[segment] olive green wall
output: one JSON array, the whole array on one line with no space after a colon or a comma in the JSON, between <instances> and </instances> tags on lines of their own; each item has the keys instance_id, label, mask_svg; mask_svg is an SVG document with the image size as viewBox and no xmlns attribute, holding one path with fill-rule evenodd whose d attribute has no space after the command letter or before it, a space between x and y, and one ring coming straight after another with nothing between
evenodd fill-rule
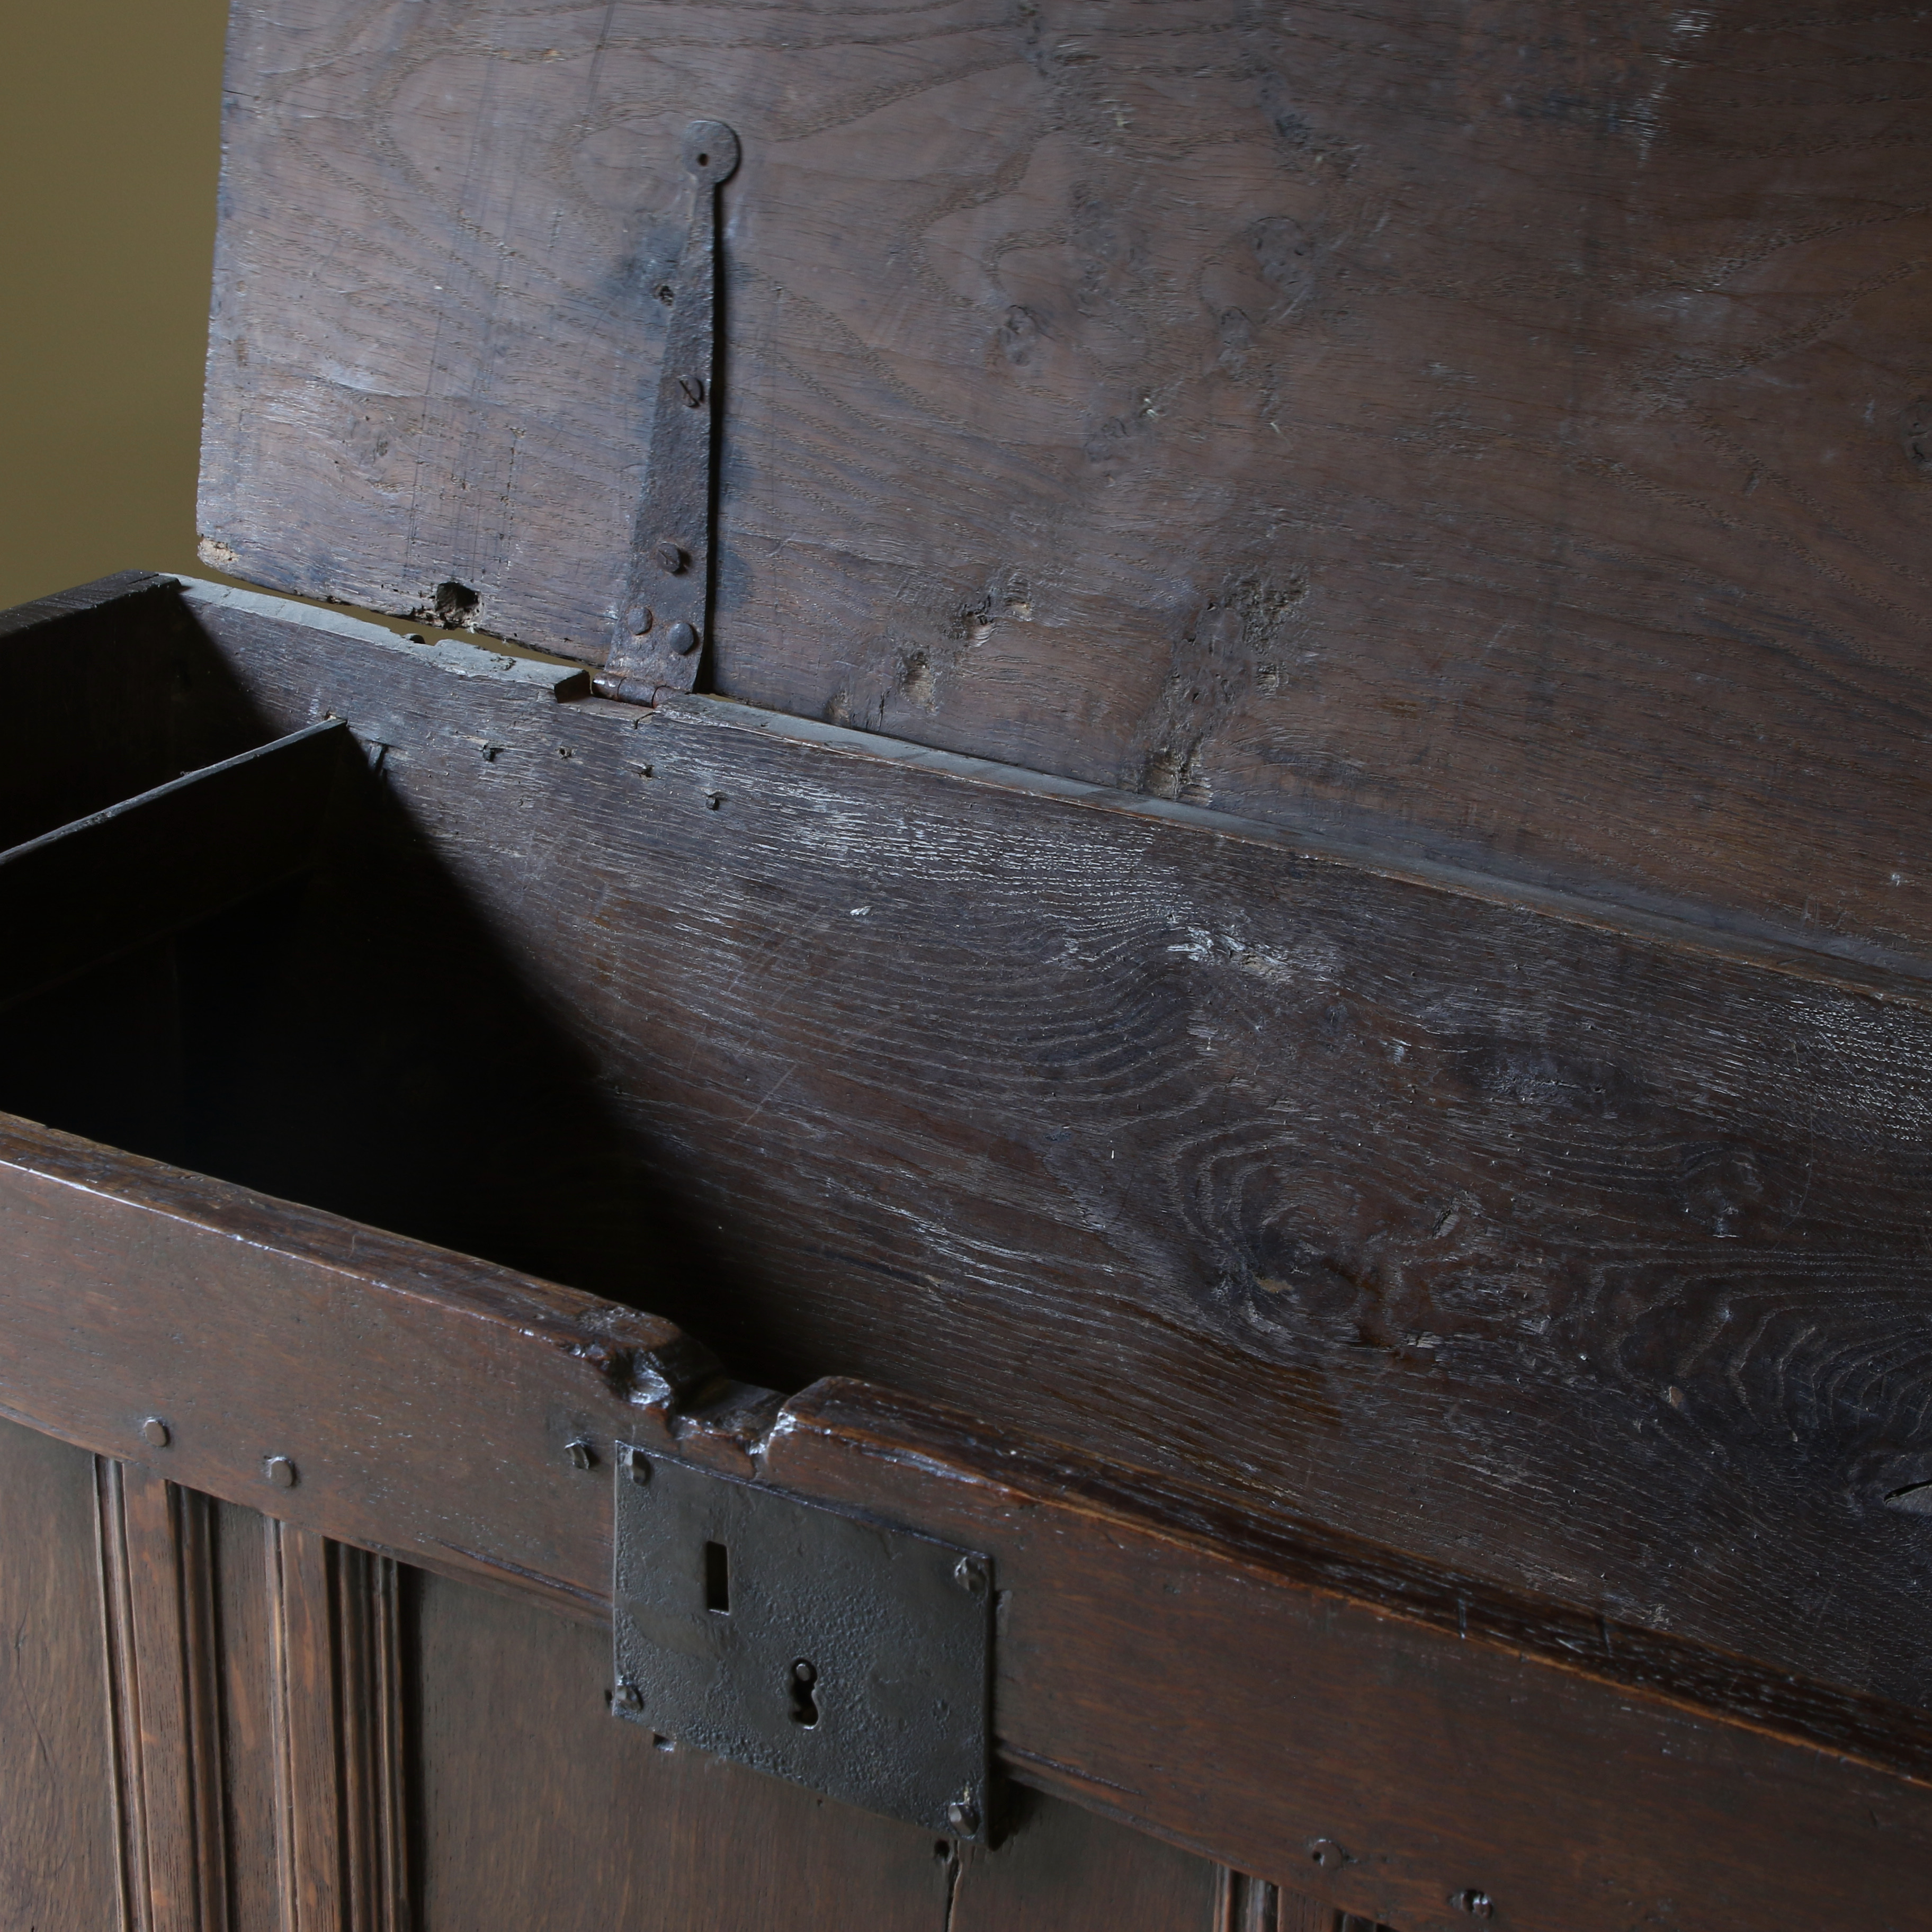
<instances>
[{"instance_id":1,"label":"olive green wall","mask_svg":"<svg viewBox=\"0 0 1932 1932\"><path fill-rule=\"evenodd\" d=\"M220 77L226 0L11 0L0 65L0 607L129 566L196 571L193 514L205 335L218 161Z\"/></svg>"}]
</instances>

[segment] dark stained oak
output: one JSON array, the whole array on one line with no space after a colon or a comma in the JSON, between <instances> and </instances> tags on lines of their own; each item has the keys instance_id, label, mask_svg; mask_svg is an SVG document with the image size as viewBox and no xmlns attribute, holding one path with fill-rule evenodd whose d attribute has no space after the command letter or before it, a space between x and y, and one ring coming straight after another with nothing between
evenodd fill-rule
<instances>
[{"instance_id":1,"label":"dark stained oak","mask_svg":"<svg viewBox=\"0 0 1932 1932\"><path fill-rule=\"evenodd\" d=\"M408 814L410 847L374 832L316 890L244 1011L220 1004L230 1138L184 1147L215 1172L662 1312L769 1387L851 1372L1213 1490L1239 1507L1314 1520L1454 1572L1912 1706L1932 1681L1932 1542L1887 1498L1932 1477L1921 1332L1932 1026L1922 980L1387 857L700 700L647 712L593 700L560 707L528 680L452 679L426 651L276 618L238 592L190 598L251 703L277 731L333 712L384 752L384 795Z\"/></svg>"},{"instance_id":2,"label":"dark stained oak","mask_svg":"<svg viewBox=\"0 0 1932 1932\"><path fill-rule=\"evenodd\" d=\"M549 1932L597 1932L634 1924L668 1932L836 1932L862 1926L883 1932L945 1932L952 1868L927 1832L822 1799L800 1788L685 1749L656 1750L649 1732L608 1716L610 1654L607 1632L433 1577L422 1580L419 1613L424 1921L429 1928L508 1932L540 1924Z\"/></svg>"},{"instance_id":3,"label":"dark stained oak","mask_svg":"<svg viewBox=\"0 0 1932 1932\"><path fill-rule=\"evenodd\" d=\"M7 1414L274 1514L305 1567L304 1616L276 1612L314 1690L345 1681L313 1609L356 1558L322 1538L368 1544L464 1586L489 1581L521 1616L548 1618L545 1658L608 1659L610 1475L617 1444L633 1440L985 1551L998 1594L993 1717L1000 1762L1018 1781L1301 1894L1414 1932L1444 1925L1444 1902L1478 1891L1538 1932L1621 1932L1632 1918L1670 1912L1684 1932L1755 1932L1777 1912L1909 1928L1932 1877L1932 1720L1550 1601L1516 1598L1307 1524L1291 1529L1190 1489L860 1383L824 1382L788 1401L664 1375L683 1347L671 1330L600 1301L16 1122L0 1163ZM466 1776L427 1705L414 1742L430 1778ZM580 1682L567 1709L546 1691L535 1732L608 1717ZM728 1855L692 1826L676 1874ZM522 1828L564 1800L532 1775ZM265 1480L264 1445L296 1461L292 1487ZM452 1628L487 1628L484 1598L470 1592ZM422 1849L426 1896L441 1856L476 1864L468 1836L453 1854ZM167 1418L168 1444L142 1444L133 1418ZM459 1694L495 1698L480 1666Z\"/></svg>"},{"instance_id":4,"label":"dark stained oak","mask_svg":"<svg viewBox=\"0 0 1932 1932\"><path fill-rule=\"evenodd\" d=\"M1077 1927L1108 1932L1225 1932L1215 1922L1220 1874L1208 1863L1097 1815L1030 1790L1013 1792L1004 1835L996 1848L968 1844L962 1852L948 1932L1058 1932Z\"/></svg>"},{"instance_id":5,"label":"dark stained oak","mask_svg":"<svg viewBox=\"0 0 1932 1932\"><path fill-rule=\"evenodd\" d=\"M0 1423L0 1628L6 1638L0 1682L0 1786L8 1796L0 1810L0 1924L19 1928L112 1928L122 1910L116 1802L116 1742L101 1602L93 1457L68 1444L7 1422Z\"/></svg>"},{"instance_id":6,"label":"dark stained oak","mask_svg":"<svg viewBox=\"0 0 1932 1932\"><path fill-rule=\"evenodd\" d=\"M110 1708L116 1734L116 1786L127 1923L134 1932L230 1932L231 1892L226 1846L213 1525L209 1498L144 1467L102 1459L99 1466L100 1586L107 1635Z\"/></svg>"},{"instance_id":7,"label":"dark stained oak","mask_svg":"<svg viewBox=\"0 0 1932 1932\"><path fill-rule=\"evenodd\" d=\"M276 588L449 617L596 660L622 603L686 190L676 141L694 115L732 124L745 160L726 191L724 440L714 688L762 706L1496 871L1923 959L1928 944L1926 421L1926 20L1850 0L1811 8L1406 2L1369 14L1327 0L1030 0L1013 7L574 4L248 4L235 10L200 518L211 562Z\"/></svg>"}]
</instances>

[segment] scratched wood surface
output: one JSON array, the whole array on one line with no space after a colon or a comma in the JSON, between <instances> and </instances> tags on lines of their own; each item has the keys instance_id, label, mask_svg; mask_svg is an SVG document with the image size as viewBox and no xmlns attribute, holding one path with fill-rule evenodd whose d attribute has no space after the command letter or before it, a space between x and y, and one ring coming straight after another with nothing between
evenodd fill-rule
<instances>
[{"instance_id":1,"label":"scratched wood surface","mask_svg":"<svg viewBox=\"0 0 1932 1932\"><path fill-rule=\"evenodd\" d=\"M1540 878L1922 957L1932 932L1932 879L1920 850L1928 766L1925 538L1932 503L1924 18L1850 0L1785 13L1736 0L1671 8L1558 0L1359 10L1322 0L856 6L244 0L236 9L202 518L211 561L272 586L447 616L594 659L608 641L647 453L663 304L687 204L675 142L693 114L734 124L746 158L727 194L726 432L714 688L772 708Z\"/></svg>"},{"instance_id":2,"label":"scratched wood surface","mask_svg":"<svg viewBox=\"0 0 1932 1932\"><path fill-rule=\"evenodd\" d=\"M1310 1516L1424 1560L1912 1706L1925 1701L1932 1650L1918 1609L1932 1574L1924 1517L1900 1508L1932 1474L1920 1389L1928 1019L1915 987L1780 969L1687 934L1606 928L1588 908L1534 905L1221 830L1175 808L1129 812L868 753L877 740L802 741L728 705L660 712L555 700L528 680L450 678L428 652L268 615L242 594L194 602L267 729L334 711L382 757L380 799L346 858L248 950L226 929L183 955L182 1037L200 1084L146 1150L663 1312L771 1387L856 1372L1210 1489L1239 1507Z\"/></svg>"}]
</instances>

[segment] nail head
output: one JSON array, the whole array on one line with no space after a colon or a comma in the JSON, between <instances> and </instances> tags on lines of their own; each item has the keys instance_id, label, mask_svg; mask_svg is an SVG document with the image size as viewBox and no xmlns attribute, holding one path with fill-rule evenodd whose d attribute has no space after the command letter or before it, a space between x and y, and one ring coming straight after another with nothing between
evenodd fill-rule
<instances>
[{"instance_id":1,"label":"nail head","mask_svg":"<svg viewBox=\"0 0 1932 1932\"><path fill-rule=\"evenodd\" d=\"M566 1454L572 1467L580 1471L588 1470L594 1466L595 1456L590 1444L586 1441L575 1440L566 1444Z\"/></svg>"},{"instance_id":2,"label":"nail head","mask_svg":"<svg viewBox=\"0 0 1932 1932\"><path fill-rule=\"evenodd\" d=\"M152 1447L161 1449L170 1445L171 1432L167 1424L158 1417L150 1417L142 1422L140 1432L142 1440Z\"/></svg>"},{"instance_id":3,"label":"nail head","mask_svg":"<svg viewBox=\"0 0 1932 1932\"><path fill-rule=\"evenodd\" d=\"M620 1682L614 1690L611 1698L611 1706L614 1712L636 1713L642 1709L642 1698L635 1685Z\"/></svg>"},{"instance_id":4,"label":"nail head","mask_svg":"<svg viewBox=\"0 0 1932 1932\"><path fill-rule=\"evenodd\" d=\"M963 1836L971 1837L978 1832L980 1820L976 1808L969 1802L963 1799L953 1802L947 1808L947 1818L954 1829Z\"/></svg>"},{"instance_id":5,"label":"nail head","mask_svg":"<svg viewBox=\"0 0 1932 1932\"><path fill-rule=\"evenodd\" d=\"M649 606L643 604L632 606L626 614L626 620L628 628L633 635L644 635L651 630L654 620L654 613Z\"/></svg>"},{"instance_id":6,"label":"nail head","mask_svg":"<svg viewBox=\"0 0 1932 1932\"><path fill-rule=\"evenodd\" d=\"M665 634L665 644L674 655L686 656L694 650L698 642L698 634L694 627L687 622L679 621L669 626Z\"/></svg>"},{"instance_id":7,"label":"nail head","mask_svg":"<svg viewBox=\"0 0 1932 1932\"><path fill-rule=\"evenodd\" d=\"M274 1455L266 1458L262 1465L263 1474L273 1485L284 1490L292 1489L297 1480L297 1472L292 1461L285 1456Z\"/></svg>"}]
</instances>

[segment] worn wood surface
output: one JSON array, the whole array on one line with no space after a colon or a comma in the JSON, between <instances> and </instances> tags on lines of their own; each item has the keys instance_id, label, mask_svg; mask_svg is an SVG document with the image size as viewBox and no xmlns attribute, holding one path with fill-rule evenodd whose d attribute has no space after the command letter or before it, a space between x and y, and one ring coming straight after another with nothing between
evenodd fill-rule
<instances>
[{"instance_id":1,"label":"worn wood surface","mask_svg":"<svg viewBox=\"0 0 1932 1932\"><path fill-rule=\"evenodd\" d=\"M326 1537L369 1544L580 1624L605 1658L614 1448L629 1439L902 1521L988 1553L1000 1598L993 1717L1001 1762L1020 1780L1300 1894L1418 1932L1453 1923L1444 1902L1476 1888L1506 1902L1509 1922L1542 1932L1616 1932L1660 1912L1685 1932L1760 1932L1774 1908L1907 1931L1932 1878L1932 1718L1803 1682L1556 1603L1510 1596L1306 1524L1291 1528L1179 1484L969 1421L956 1412L850 1382L818 1384L782 1407L669 1384L676 1336L594 1298L524 1282L236 1189L14 1124L0 1160L0 1238L9 1350L0 1376L4 1412ZM298 1480L280 1490L262 1476L264 1446L292 1455ZM169 1420L165 1448L142 1444L134 1418ZM428 1736L412 1748L457 1774ZM589 1444L593 1467L574 1468L569 1442ZM494 1697L487 1676L462 1694Z\"/></svg>"},{"instance_id":2,"label":"worn wood surface","mask_svg":"<svg viewBox=\"0 0 1932 1932\"><path fill-rule=\"evenodd\" d=\"M562 651L598 657L621 602L686 191L676 142L694 114L733 124L746 157L727 193L725 432L716 688L772 708L1481 865L1925 956L1932 886L1919 848L1928 774L1924 547L1928 494L1924 19L1840 0L1799 15L1730 1L1688 10L1553 0L1468 8L1042 0L1001 8L832 7L251 0L236 10L201 514L212 561L273 586L472 620Z\"/></svg>"},{"instance_id":3,"label":"worn wood surface","mask_svg":"<svg viewBox=\"0 0 1932 1932\"><path fill-rule=\"evenodd\" d=\"M818 727L818 742L742 706L562 706L526 683L451 680L407 646L313 632L230 597L195 603L255 705L280 730L332 710L384 752L386 797L352 859L321 880L240 998L216 1001L220 1132L175 1158L658 1310L686 1324L752 1379L782 1388L850 1371L1211 1488L1240 1507L1312 1518L1450 1570L1910 1706L1932 1684L1926 1521L1888 1502L1932 1477L1932 1442L1918 1397L1931 1028L1918 982L1659 924L1616 926L1598 907L1303 844L1171 806L1134 809Z\"/></svg>"},{"instance_id":4,"label":"worn wood surface","mask_svg":"<svg viewBox=\"0 0 1932 1932\"><path fill-rule=\"evenodd\" d=\"M0 1676L0 1924L20 1928L112 1927L121 1921L122 1901L115 1802L116 1758L97 1552L93 1459L66 1443L0 1421L0 1627L7 1638Z\"/></svg>"},{"instance_id":5,"label":"worn wood surface","mask_svg":"<svg viewBox=\"0 0 1932 1932\"><path fill-rule=\"evenodd\" d=\"M654 1749L650 1734L608 1718L610 1655L606 1633L432 1576L423 1580L420 1608L425 1917L428 1925L502 1932L537 1922L561 1932L637 1923L671 1932L842 1932L859 1926L889 1932L1209 1932L1214 1870L1204 1862L1038 1793L1022 1793L1014 1829L998 1850L968 1849L687 1749Z\"/></svg>"}]
</instances>

